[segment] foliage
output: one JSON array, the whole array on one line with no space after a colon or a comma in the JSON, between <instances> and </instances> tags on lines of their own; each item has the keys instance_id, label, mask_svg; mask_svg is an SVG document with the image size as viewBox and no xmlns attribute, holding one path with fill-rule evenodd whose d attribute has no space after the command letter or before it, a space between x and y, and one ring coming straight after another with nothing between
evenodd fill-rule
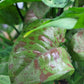
<instances>
[{"instance_id":1,"label":"foliage","mask_svg":"<svg viewBox=\"0 0 84 84\"><path fill-rule=\"evenodd\" d=\"M62 82L65 84L84 84L84 33L84 9L83 4L84 6L83 0L33 0L0 0L0 84L58 84L62 84ZM21 10L18 6L17 2L23 2L23 7Z\"/></svg>"},{"instance_id":2,"label":"foliage","mask_svg":"<svg viewBox=\"0 0 84 84\"><path fill-rule=\"evenodd\" d=\"M9 6L0 10L0 15L1 19L0 17L0 23L9 24L9 25L18 24L20 21L20 16L18 14L16 7L12 5L13 6ZM11 19L9 19L10 17ZM14 19L12 19L12 18L13 18ZM17 20L16 21L16 19L17 19Z\"/></svg>"},{"instance_id":3,"label":"foliage","mask_svg":"<svg viewBox=\"0 0 84 84\"><path fill-rule=\"evenodd\" d=\"M0 75L0 83L3 84L11 84L10 81L10 80L9 76L6 76Z\"/></svg>"},{"instance_id":4,"label":"foliage","mask_svg":"<svg viewBox=\"0 0 84 84\"><path fill-rule=\"evenodd\" d=\"M42 0L45 4L51 7L57 7L61 8L65 7L68 3L73 3L75 1L73 0Z\"/></svg>"}]
</instances>

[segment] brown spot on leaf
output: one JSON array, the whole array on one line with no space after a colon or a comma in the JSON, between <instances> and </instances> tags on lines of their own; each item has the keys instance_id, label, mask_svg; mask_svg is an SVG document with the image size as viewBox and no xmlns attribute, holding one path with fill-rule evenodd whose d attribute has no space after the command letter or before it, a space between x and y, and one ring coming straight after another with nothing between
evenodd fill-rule
<instances>
[{"instance_id":1,"label":"brown spot on leaf","mask_svg":"<svg viewBox=\"0 0 84 84\"><path fill-rule=\"evenodd\" d=\"M37 83L40 84L42 83Z\"/></svg>"},{"instance_id":2,"label":"brown spot on leaf","mask_svg":"<svg viewBox=\"0 0 84 84\"><path fill-rule=\"evenodd\" d=\"M12 64L10 64L9 67L9 69L12 69L14 65Z\"/></svg>"},{"instance_id":3,"label":"brown spot on leaf","mask_svg":"<svg viewBox=\"0 0 84 84\"><path fill-rule=\"evenodd\" d=\"M30 63L31 61L31 59L29 58L24 58L24 61Z\"/></svg>"},{"instance_id":4,"label":"brown spot on leaf","mask_svg":"<svg viewBox=\"0 0 84 84\"><path fill-rule=\"evenodd\" d=\"M76 36L82 36L83 35L83 31L78 32L78 35Z\"/></svg>"},{"instance_id":5,"label":"brown spot on leaf","mask_svg":"<svg viewBox=\"0 0 84 84\"><path fill-rule=\"evenodd\" d=\"M42 35L41 35L37 38L40 40L50 43L50 46L53 47L53 42L49 39L46 37Z\"/></svg>"},{"instance_id":6,"label":"brown spot on leaf","mask_svg":"<svg viewBox=\"0 0 84 84\"><path fill-rule=\"evenodd\" d=\"M14 71L13 74L16 74L16 71Z\"/></svg>"},{"instance_id":7,"label":"brown spot on leaf","mask_svg":"<svg viewBox=\"0 0 84 84\"><path fill-rule=\"evenodd\" d=\"M21 84L25 84L22 82L18 83Z\"/></svg>"},{"instance_id":8,"label":"brown spot on leaf","mask_svg":"<svg viewBox=\"0 0 84 84\"><path fill-rule=\"evenodd\" d=\"M35 50L32 52L38 56L40 56L42 53L38 51Z\"/></svg>"},{"instance_id":9,"label":"brown spot on leaf","mask_svg":"<svg viewBox=\"0 0 84 84\"><path fill-rule=\"evenodd\" d=\"M34 63L35 69L39 69L39 67L38 60L34 60Z\"/></svg>"},{"instance_id":10,"label":"brown spot on leaf","mask_svg":"<svg viewBox=\"0 0 84 84\"><path fill-rule=\"evenodd\" d=\"M28 47L31 48L33 47Z\"/></svg>"},{"instance_id":11,"label":"brown spot on leaf","mask_svg":"<svg viewBox=\"0 0 84 84\"><path fill-rule=\"evenodd\" d=\"M59 38L58 37L56 38L58 43L59 43Z\"/></svg>"},{"instance_id":12,"label":"brown spot on leaf","mask_svg":"<svg viewBox=\"0 0 84 84\"><path fill-rule=\"evenodd\" d=\"M46 30L46 28L43 28L43 30Z\"/></svg>"},{"instance_id":13,"label":"brown spot on leaf","mask_svg":"<svg viewBox=\"0 0 84 84\"><path fill-rule=\"evenodd\" d=\"M17 50L18 49L25 46L26 44L26 42L21 41L15 46L14 51L15 53Z\"/></svg>"},{"instance_id":14,"label":"brown spot on leaf","mask_svg":"<svg viewBox=\"0 0 84 84\"><path fill-rule=\"evenodd\" d=\"M15 60L17 57L18 56L14 56Z\"/></svg>"},{"instance_id":15,"label":"brown spot on leaf","mask_svg":"<svg viewBox=\"0 0 84 84\"><path fill-rule=\"evenodd\" d=\"M52 74L53 76L53 74L49 72L46 74L42 73L44 72L42 71L41 70L40 81L43 82L48 79L48 76L49 78Z\"/></svg>"},{"instance_id":16,"label":"brown spot on leaf","mask_svg":"<svg viewBox=\"0 0 84 84\"><path fill-rule=\"evenodd\" d=\"M69 56L66 58L68 58L71 63L71 60Z\"/></svg>"},{"instance_id":17,"label":"brown spot on leaf","mask_svg":"<svg viewBox=\"0 0 84 84\"><path fill-rule=\"evenodd\" d=\"M33 36L28 38L31 40L34 40L34 37Z\"/></svg>"},{"instance_id":18,"label":"brown spot on leaf","mask_svg":"<svg viewBox=\"0 0 84 84\"><path fill-rule=\"evenodd\" d=\"M37 18L35 14L34 14L33 10L29 10L26 15L25 21L26 23L30 21L31 22L33 21L31 19L35 18L36 21Z\"/></svg>"},{"instance_id":19,"label":"brown spot on leaf","mask_svg":"<svg viewBox=\"0 0 84 84\"><path fill-rule=\"evenodd\" d=\"M73 68L70 64L66 64L70 67Z\"/></svg>"},{"instance_id":20,"label":"brown spot on leaf","mask_svg":"<svg viewBox=\"0 0 84 84\"><path fill-rule=\"evenodd\" d=\"M24 73L24 75L27 75L27 73Z\"/></svg>"},{"instance_id":21,"label":"brown spot on leaf","mask_svg":"<svg viewBox=\"0 0 84 84\"><path fill-rule=\"evenodd\" d=\"M15 77L15 81L18 81L17 77L16 79Z\"/></svg>"},{"instance_id":22,"label":"brown spot on leaf","mask_svg":"<svg viewBox=\"0 0 84 84\"><path fill-rule=\"evenodd\" d=\"M5 46L4 46L1 48L5 49Z\"/></svg>"},{"instance_id":23,"label":"brown spot on leaf","mask_svg":"<svg viewBox=\"0 0 84 84\"><path fill-rule=\"evenodd\" d=\"M69 72L71 70L66 70Z\"/></svg>"},{"instance_id":24,"label":"brown spot on leaf","mask_svg":"<svg viewBox=\"0 0 84 84\"><path fill-rule=\"evenodd\" d=\"M61 42L64 42L65 40L65 38L62 38Z\"/></svg>"},{"instance_id":25,"label":"brown spot on leaf","mask_svg":"<svg viewBox=\"0 0 84 84\"><path fill-rule=\"evenodd\" d=\"M33 27L34 29L38 27Z\"/></svg>"},{"instance_id":26,"label":"brown spot on leaf","mask_svg":"<svg viewBox=\"0 0 84 84\"><path fill-rule=\"evenodd\" d=\"M28 53L31 53L31 51L28 51Z\"/></svg>"},{"instance_id":27,"label":"brown spot on leaf","mask_svg":"<svg viewBox=\"0 0 84 84\"><path fill-rule=\"evenodd\" d=\"M31 45L36 44L32 41L31 40L29 44L33 44Z\"/></svg>"},{"instance_id":28,"label":"brown spot on leaf","mask_svg":"<svg viewBox=\"0 0 84 84\"><path fill-rule=\"evenodd\" d=\"M60 33L60 40L63 36L62 33L61 35Z\"/></svg>"},{"instance_id":29,"label":"brown spot on leaf","mask_svg":"<svg viewBox=\"0 0 84 84\"><path fill-rule=\"evenodd\" d=\"M76 51L79 53L82 51L80 50Z\"/></svg>"}]
</instances>

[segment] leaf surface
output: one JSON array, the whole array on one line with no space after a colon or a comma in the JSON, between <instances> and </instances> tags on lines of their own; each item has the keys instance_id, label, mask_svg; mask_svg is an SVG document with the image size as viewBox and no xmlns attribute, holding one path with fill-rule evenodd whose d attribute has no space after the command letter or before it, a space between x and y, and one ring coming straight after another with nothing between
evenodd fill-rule
<instances>
[{"instance_id":1,"label":"leaf surface","mask_svg":"<svg viewBox=\"0 0 84 84\"><path fill-rule=\"evenodd\" d=\"M84 18L83 20L84 16L84 7L77 7L79 8L75 7L71 7L73 8L68 8L70 9L65 11L57 18L54 19L57 20L55 19L66 18L72 18L77 19L77 22L75 26L74 25L74 29L80 28L84 28Z\"/></svg>"},{"instance_id":2,"label":"leaf surface","mask_svg":"<svg viewBox=\"0 0 84 84\"><path fill-rule=\"evenodd\" d=\"M42 29L40 29L36 31L31 34L26 38L23 38L23 36L25 32L35 28L45 22L44 20L38 20L28 25L30 26L25 26L25 30L24 31L20 36L15 43L14 47L11 54L9 62L9 72L10 76L13 80L12 79L13 83L14 84L22 83L27 84L36 84L41 82L44 83L55 80L55 79L58 80L71 75L74 71L74 69L72 65L70 60L69 55L65 49L59 46L61 45L65 42L65 38L66 29L62 29L54 27L46 27Z\"/></svg>"},{"instance_id":3,"label":"leaf surface","mask_svg":"<svg viewBox=\"0 0 84 84\"><path fill-rule=\"evenodd\" d=\"M65 7L68 3L73 2L75 1L73 0L41 0L48 6L53 7L57 7L61 8Z\"/></svg>"},{"instance_id":4,"label":"leaf surface","mask_svg":"<svg viewBox=\"0 0 84 84\"><path fill-rule=\"evenodd\" d=\"M0 76L0 84L11 84L10 81L10 80L9 76L1 75Z\"/></svg>"},{"instance_id":5,"label":"leaf surface","mask_svg":"<svg viewBox=\"0 0 84 84\"><path fill-rule=\"evenodd\" d=\"M20 17L17 10L15 6L11 5L13 6L9 6L5 8L1 9L0 10L0 23L12 25L14 24L18 24L20 21Z\"/></svg>"},{"instance_id":6,"label":"leaf surface","mask_svg":"<svg viewBox=\"0 0 84 84\"><path fill-rule=\"evenodd\" d=\"M72 57L74 55L75 60L83 61L84 59L84 44L83 46L84 40L84 29L81 29L83 30L79 30L76 34L73 35L71 42L71 47L73 50L73 52Z\"/></svg>"},{"instance_id":7,"label":"leaf surface","mask_svg":"<svg viewBox=\"0 0 84 84\"><path fill-rule=\"evenodd\" d=\"M33 32L40 29L47 27L56 27L66 29L72 29L75 25L77 22L77 20L72 18L64 18L60 19L51 21L48 22L47 20L47 23L41 25L35 29L32 30L26 33L24 36L25 37L29 35Z\"/></svg>"},{"instance_id":8,"label":"leaf surface","mask_svg":"<svg viewBox=\"0 0 84 84\"><path fill-rule=\"evenodd\" d=\"M8 6L14 4L12 3L20 2L24 2L37 1L42 1L40 0L0 0L0 9Z\"/></svg>"}]
</instances>

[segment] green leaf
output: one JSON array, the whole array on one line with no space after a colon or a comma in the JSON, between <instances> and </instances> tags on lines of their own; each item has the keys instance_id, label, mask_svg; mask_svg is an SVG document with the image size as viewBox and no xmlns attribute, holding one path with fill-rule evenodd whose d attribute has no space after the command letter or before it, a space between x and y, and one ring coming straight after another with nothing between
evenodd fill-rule
<instances>
[{"instance_id":1,"label":"green leaf","mask_svg":"<svg viewBox=\"0 0 84 84\"><path fill-rule=\"evenodd\" d=\"M84 4L84 1L82 0L79 1L79 0L78 1L78 4L81 8Z\"/></svg>"},{"instance_id":2,"label":"green leaf","mask_svg":"<svg viewBox=\"0 0 84 84\"><path fill-rule=\"evenodd\" d=\"M70 77L66 78L66 80L67 80L69 84L83 84L82 79L84 81L83 79L84 75L82 73L82 76L79 72L79 71L76 70L74 74ZM78 66L78 68L79 68L79 67Z\"/></svg>"},{"instance_id":3,"label":"green leaf","mask_svg":"<svg viewBox=\"0 0 84 84\"><path fill-rule=\"evenodd\" d=\"M46 83L41 83L44 84L54 84L54 81L50 81Z\"/></svg>"},{"instance_id":4,"label":"green leaf","mask_svg":"<svg viewBox=\"0 0 84 84\"><path fill-rule=\"evenodd\" d=\"M8 62L9 57L12 47L12 46L7 45L4 41L2 42L0 42L0 63L4 62ZM1 65L2 65L2 64L1 63ZM1 69L0 68L0 70L1 70Z\"/></svg>"},{"instance_id":5,"label":"green leaf","mask_svg":"<svg viewBox=\"0 0 84 84\"><path fill-rule=\"evenodd\" d=\"M47 83L47 82L55 80L55 79L58 80L65 78L68 76L72 75L72 74L74 71L74 69L71 63L69 55L65 49L61 47L59 47L60 45L61 44L65 42L65 38L66 29L62 29L58 28L51 26L53 27L45 27L44 29L40 29L31 33L27 38L23 38L24 33L27 31L31 30L44 23L46 23L45 20L38 20L28 25L30 26L25 26L25 27L22 33L19 37L15 43L12 51L10 56L9 63L9 74L13 82L13 84L23 83L26 84L37 84L41 82L43 83Z\"/></svg>"},{"instance_id":6,"label":"green leaf","mask_svg":"<svg viewBox=\"0 0 84 84\"><path fill-rule=\"evenodd\" d=\"M37 1L42 1L40 0L0 0L0 9L8 6L14 4L12 3L20 2L24 2Z\"/></svg>"},{"instance_id":7,"label":"green leaf","mask_svg":"<svg viewBox=\"0 0 84 84\"><path fill-rule=\"evenodd\" d=\"M84 29L81 30L77 32L77 33L73 35L71 42L71 44L70 44L73 51L72 57L73 56L75 60L80 61L84 61L84 44L83 46L84 40Z\"/></svg>"},{"instance_id":8,"label":"green leaf","mask_svg":"<svg viewBox=\"0 0 84 84\"><path fill-rule=\"evenodd\" d=\"M12 6L14 5L1 9L0 10L0 23L9 24L9 25L18 24L20 21L20 17L17 10L15 6Z\"/></svg>"},{"instance_id":9,"label":"green leaf","mask_svg":"<svg viewBox=\"0 0 84 84\"><path fill-rule=\"evenodd\" d=\"M68 3L73 2L75 1L73 0L42 0L45 4L51 7L57 7L61 8L65 7Z\"/></svg>"},{"instance_id":10,"label":"green leaf","mask_svg":"<svg viewBox=\"0 0 84 84\"><path fill-rule=\"evenodd\" d=\"M22 82L26 84L28 83L31 84L42 82L46 82L51 81L56 79L57 80L63 79L67 77L68 76L72 75L74 71L74 69L70 62L71 61L67 58L69 57L68 54L65 49L64 49L60 47L52 49L51 49L45 53L41 55L37 58L33 60L32 61L29 65L24 68L26 69L24 69L15 77L14 84L17 84ZM54 54L58 54L59 55L54 55ZM54 58L56 57L57 59ZM26 72L26 76L25 74ZM14 69L14 66L13 67ZM16 80L17 79L19 80Z\"/></svg>"},{"instance_id":11,"label":"green leaf","mask_svg":"<svg viewBox=\"0 0 84 84\"><path fill-rule=\"evenodd\" d=\"M40 2L34 2L30 5L32 6L28 9L31 10L32 10L37 17L40 18L44 17L44 16L50 9L50 7L46 6L44 3Z\"/></svg>"},{"instance_id":12,"label":"green leaf","mask_svg":"<svg viewBox=\"0 0 84 84\"><path fill-rule=\"evenodd\" d=\"M10 81L10 80L9 76L1 75L0 76L0 84L11 84Z\"/></svg>"},{"instance_id":13,"label":"green leaf","mask_svg":"<svg viewBox=\"0 0 84 84\"><path fill-rule=\"evenodd\" d=\"M50 7L46 6L44 3L40 2L32 2L32 3L29 9L28 10L27 15L26 13L25 21L26 23L30 23L36 20L36 19L43 18L50 9Z\"/></svg>"},{"instance_id":14,"label":"green leaf","mask_svg":"<svg viewBox=\"0 0 84 84\"><path fill-rule=\"evenodd\" d=\"M54 20L40 26L35 29L32 30L28 32L23 36L26 37L33 32L42 28L48 27L52 27L51 26L65 29L72 29L75 25L77 22L77 20L72 18L61 18L63 19Z\"/></svg>"},{"instance_id":15,"label":"green leaf","mask_svg":"<svg viewBox=\"0 0 84 84\"><path fill-rule=\"evenodd\" d=\"M80 7L76 8L77 7L71 7L73 8L68 8L70 9L65 11L58 17L54 19L65 18L73 18L77 19L77 22L75 26L74 25L75 30L77 28L84 28L84 18L83 20L84 16L84 7Z\"/></svg>"},{"instance_id":16,"label":"green leaf","mask_svg":"<svg viewBox=\"0 0 84 84\"><path fill-rule=\"evenodd\" d=\"M8 62L3 62L5 63L0 63L0 75L8 75Z\"/></svg>"},{"instance_id":17,"label":"green leaf","mask_svg":"<svg viewBox=\"0 0 84 84\"><path fill-rule=\"evenodd\" d=\"M83 28L84 28L84 18L83 20L84 16L84 12L83 14L81 14L80 13L79 18L74 28L74 29Z\"/></svg>"}]
</instances>

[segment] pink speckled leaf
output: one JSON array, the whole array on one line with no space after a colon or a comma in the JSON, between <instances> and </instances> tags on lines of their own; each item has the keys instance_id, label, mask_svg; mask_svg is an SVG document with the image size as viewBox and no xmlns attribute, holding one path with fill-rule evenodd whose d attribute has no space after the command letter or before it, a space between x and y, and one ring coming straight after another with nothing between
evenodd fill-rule
<instances>
[{"instance_id":1,"label":"pink speckled leaf","mask_svg":"<svg viewBox=\"0 0 84 84\"><path fill-rule=\"evenodd\" d=\"M84 61L84 29L81 29L83 30L79 30L75 35L74 33L71 43L73 51L73 58L74 56L75 60Z\"/></svg>"},{"instance_id":2,"label":"pink speckled leaf","mask_svg":"<svg viewBox=\"0 0 84 84\"><path fill-rule=\"evenodd\" d=\"M14 84L36 84L51 81L56 79L57 80L58 80L71 75L74 71L74 69L71 63L69 55L65 49L61 47L59 47L60 45L61 44L65 42L65 34L66 30L64 29L57 28L55 27L51 27L40 29L34 32L27 37L25 38L23 38L23 36L25 32L35 28L42 24L42 23L46 21L42 20L38 20L28 25L30 26L25 26L25 29L19 37L15 43L13 50L12 50L9 62L9 74L12 79L13 83Z\"/></svg>"}]
</instances>

